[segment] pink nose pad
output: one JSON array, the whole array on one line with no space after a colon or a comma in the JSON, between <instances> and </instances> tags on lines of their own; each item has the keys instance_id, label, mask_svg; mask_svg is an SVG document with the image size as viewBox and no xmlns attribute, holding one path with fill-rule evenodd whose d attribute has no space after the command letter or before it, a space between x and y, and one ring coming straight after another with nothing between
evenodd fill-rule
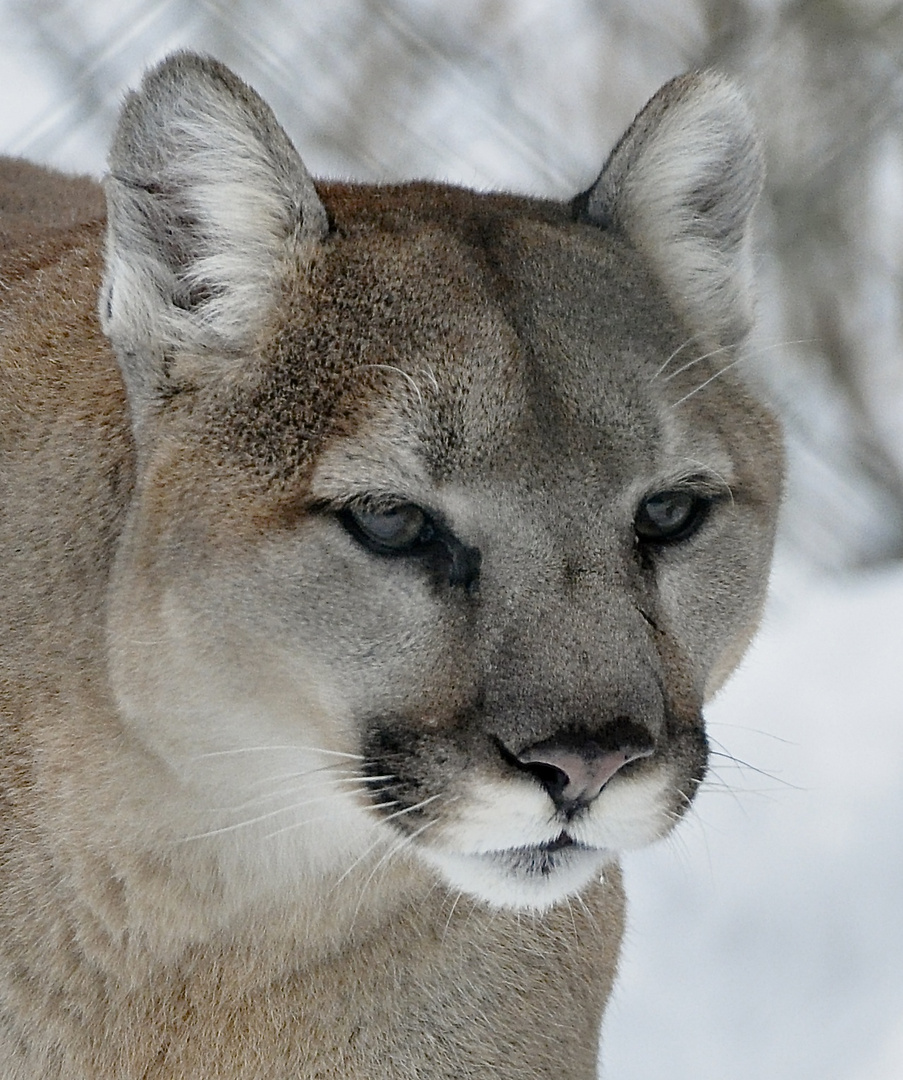
<instances>
[{"instance_id":1,"label":"pink nose pad","mask_svg":"<svg viewBox=\"0 0 903 1080\"><path fill-rule=\"evenodd\" d=\"M627 747L613 751L601 749L590 744L585 747L574 748L545 743L529 748L517 755L517 761L541 782L554 802L561 808L587 804L596 799L604 787L618 771L630 762L651 755L654 748Z\"/></svg>"}]
</instances>

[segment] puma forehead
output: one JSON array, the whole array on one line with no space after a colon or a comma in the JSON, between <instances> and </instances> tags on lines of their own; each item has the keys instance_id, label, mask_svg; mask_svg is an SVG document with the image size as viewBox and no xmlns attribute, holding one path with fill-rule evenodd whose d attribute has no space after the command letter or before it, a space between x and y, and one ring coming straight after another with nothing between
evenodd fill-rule
<instances>
[{"instance_id":1,"label":"puma forehead","mask_svg":"<svg viewBox=\"0 0 903 1080\"><path fill-rule=\"evenodd\" d=\"M672 81L639 114L592 185L567 204L429 183L377 186L314 181L264 101L217 61L181 52L154 68L126 100L111 152L104 217L95 185L12 162L0 164L0 601L7 626L0 669L0 1080L182 1077L389 1080L595 1076L598 1024L614 978L624 915L618 856L665 835L687 810L707 770L703 706L739 661L759 622L780 498L782 459L777 425L742 366L751 316L750 217L762 180L761 151L742 96L722 75L695 72Z\"/></svg>"}]
</instances>

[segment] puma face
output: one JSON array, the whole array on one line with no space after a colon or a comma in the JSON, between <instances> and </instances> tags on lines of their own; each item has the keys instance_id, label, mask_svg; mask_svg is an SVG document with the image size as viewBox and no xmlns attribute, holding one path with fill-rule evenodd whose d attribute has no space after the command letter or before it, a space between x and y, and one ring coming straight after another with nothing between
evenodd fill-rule
<instances>
[{"instance_id":1,"label":"puma face","mask_svg":"<svg viewBox=\"0 0 903 1080\"><path fill-rule=\"evenodd\" d=\"M123 369L139 472L112 584L109 627L110 673L119 709L131 732L170 777L176 834L203 844L251 889L309 877L336 882L406 863L490 905L541 910L577 892L621 853L663 836L687 809L707 769L702 706L737 662L755 628L765 588L779 494L782 453L773 420L743 381L740 360L749 319L747 223L760 181L759 153L741 101L718 76L686 76L654 98L588 192L566 205L423 184L389 187L314 184L263 103L218 64L180 55L156 70L126 105L107 184L110 218L101 318Z\"/></svg>"}]
</instances>

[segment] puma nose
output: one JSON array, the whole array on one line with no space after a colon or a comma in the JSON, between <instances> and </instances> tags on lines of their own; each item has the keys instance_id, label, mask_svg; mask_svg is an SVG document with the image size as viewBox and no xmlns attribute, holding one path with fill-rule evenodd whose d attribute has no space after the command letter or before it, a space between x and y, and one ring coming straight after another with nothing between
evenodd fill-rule
<instances>
[{"instance_id":1,"label":"puma nose","mask_svg":"<svg viewBox=\"0 0 903 1080\"><path fill-rule=\"evenodd\" d=\"M528 747L515 756L517 764L540 782L558 809L571 813L593 801L613 776L629 762L652 755L654 748L650 738L646 736L614 749L607 748L592 740L572 743L563 743L551 740Z\"/></svg>"}]
</instances>

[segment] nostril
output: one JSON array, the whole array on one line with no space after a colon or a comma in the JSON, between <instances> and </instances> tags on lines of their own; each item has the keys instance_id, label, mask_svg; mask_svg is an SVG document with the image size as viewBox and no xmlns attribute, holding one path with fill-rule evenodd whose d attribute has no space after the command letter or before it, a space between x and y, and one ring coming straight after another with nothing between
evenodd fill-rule
<instances>
[{"instance_id":1,"label":"nostril","mask_svg":"<svg viewBox=\"0 0 903 1080\"><path fill-rule=\"evenodd\" d=\"M525 761L518 759L524 770L535 777L547 791L552 799L557 803L565 798L564 793L571 784L571 779L568 773L559 767L542 761Z\"/></svg>"}]
</instances>

